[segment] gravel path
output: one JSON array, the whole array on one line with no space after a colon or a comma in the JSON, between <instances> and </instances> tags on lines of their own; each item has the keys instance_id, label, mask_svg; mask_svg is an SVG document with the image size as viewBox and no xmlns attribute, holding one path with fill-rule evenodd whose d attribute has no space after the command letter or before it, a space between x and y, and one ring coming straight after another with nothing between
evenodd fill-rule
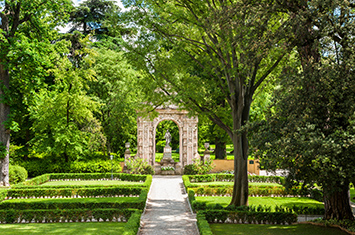
<instances>
[{"instance_id":1,"label":"gravel path","mask_svg":"<svg viewBox=\"0 0 355 235\"><path fill-rule=\"evenodd\" d=\"M191 212L187 199L181 176L157 176L153 176L152 184L149 193L146 208L141 219L141 228L138 234L143 235L198 235L199 233L196 224L196 218Z\"/></svg>"}]
</instances>

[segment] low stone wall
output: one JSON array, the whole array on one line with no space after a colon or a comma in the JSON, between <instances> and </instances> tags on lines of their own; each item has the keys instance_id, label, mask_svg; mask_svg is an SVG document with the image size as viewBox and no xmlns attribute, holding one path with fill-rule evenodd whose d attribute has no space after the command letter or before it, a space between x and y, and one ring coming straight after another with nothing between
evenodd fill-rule
<instances>
[{"instance_id":1,"label":"low stone wall","mask_svg":"<svg viewBox=\"0 0 355 235\"><path fill-rule=\"evenodd\" d=\"M214 173L220 172L223 171L233 171L234 169L234 160L229 160L219 159L217 160L213 160L213 164L215 165L214 169L210 172ZM259 160L248 160L248 172L258 175L260 174L259 164Z\"/></svg>"}]
</instances>

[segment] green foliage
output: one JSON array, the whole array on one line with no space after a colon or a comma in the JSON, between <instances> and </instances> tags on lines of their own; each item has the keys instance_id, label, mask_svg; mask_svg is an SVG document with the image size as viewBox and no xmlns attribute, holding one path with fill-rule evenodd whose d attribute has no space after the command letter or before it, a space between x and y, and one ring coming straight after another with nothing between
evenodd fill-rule
<instances>
[{"instance_id":1,"label":"green foliage","mask_svg":"<svg viewBox=\"0 0 355 235\"><path fill-rule=\"evenodd\" d=\"M139 110L138 106L143 100L141 96L141 92L137 85L140 75L127 61L121 51L104 48L94 48L96 53L93 55L95 62L92 67L95 72L96 79L89 82L90 87L89 92L101 105L100 112L95 115L100 121L103 128L108 146L110 152L116 152L122 157L125 151L124 142L131 142L131 147L135 148L137 135L136 110ZM94 141L92 144L96 144Z\"/></svg>"},{"instance_id":2,"label":"green foliage","mask_svg":"<svg viewBox=\"0 0 355 235\"><path fill-rule=\"evenodd\" d=\"M153 168L148 162L144 161L144 159L137 157L131 157L131 158L126 160L126 162L127 170L128 170L130 174L139 174L148 175L146 174L152 175L155 173Z\"/></svg>"},{"instance_id":3,"label":"green foliage","mask_svg":"<svg viewBox=\"0 0 355 235\"><path fill-rule=\"evenodd\" d=\"M79 196L84 197L82 196L89 197L103 196L110 197L114 197L118 195L125 196L134 195L138 195L141 193L142 187L119 187L103 187L81 188L41 188L19 189L10 189L6 195L10 198L33 197L37 198L44 197L59 197L57 196L66 197L75 197Z\"/></svg>"},{"instance_id":4,"label":"green foliage","mask_svg":"<svg viewBox=\"0 0 355 235\"><path fill-rule=\"evenodd\" d=\"M165 135L165 134L168 129L171 135L171 141L170 145L172 149L172 150L176 150L179 148L180 140L179 129L176 123L172 121L168 120L166 120L159 123L156 129L156 152L162 153L164 148L166 144Z\"/></svg>"},{"instance_id":5,"label":"green foliage","mask_svg":"<svg viewBox=\"0 0 355 235\"><path fill-rule=\"evenodd\" d=\"M27 170L23 167L16 165L10 165L9 168L9 181L11 185L16 184L23 182L27 179L28 175Z\"/></svg>"},{"instance_id":6,"label":"green foliage","mask_svg":"<svg viewBox=\"0 0 355 235\"><path fill-rule=\"evenodd\" d=\"M355 221L353 220L341 220L331 219L329 220L319 219L314 222L320 223L328 227L329 226L340 226L340 227L345 229L351 232L355 232Z\"/></svg>"},{"instance_id":7,"label":"green foliage","mask_svg":"<svg viewBox=\"0 0 355 235\"><path fill-rule=\"evenodd\" d=\"M203 212L198 212L196 215L198 230L199 228L199 233L202 235L211 235L213 234L207 221Z\"/></svg>"},{"instance_id":8,"label":"green foliage","mask_svg":"<svg viewBox=\"0 0 355 235\"><path fill-rule=\"evenodd\" d=\"M71 173L100 173L111 172L111 160L93 160L85 162L86 161L76 161L68 163L60 162L53 162L50 160L35 159L31 160L31 159L23 162L19 162L19 164L27 169L30 177L35 177L43 174L50 173L66 173L64 172ZM112 167L114 174L122 171L119 161L114 160Z\"/></svg>"},{"instance_id":9,"label":"green foliage","mask_svg":"<svg viewBox=\"0 0 355 235\"><path fill-rule=\"evenodd\" d=\"M279 224L291 224L297 222L297 214L293 213L285 212L266 212L244 211L246 210L240 211L216 210L204 210L199 212L204 215L208 223L224 223L228 219L234 223L239 223L240 220L242 224L243 223L255 223L262 224L260 223Z\"/></svg>"},{"instance_id":10,"label":"green foliage","mask_svg":"<svg viewBox=\"0 0 355 235\"><path fill-rule=\"evenodd\" d=\"M184 168L184 174L187 175L195 175L193 174L203 175L208 173L214 168L213 161L211 160L205 161L203 162L198 159L197 160L195 159L193 164L187 165Z\"/></svg>"},{"instance_id":11,"label":"green foliage","mask_svg":"<svg viewBox=\"0 0 355 235\"><path fill-rule=\"evenodd\" d=\"M7 194L8 190L6 189L0 189L0 201L4 200L7 196Z\"/></svg>"},{"instance_id":12,"label":"green foliage","mask_svg":"<svg viewBox=\"0 0 355 235\"><path fill-rule=\"evenodd\" d=\"M119 218L124 221L128 221L131 215L137 211L136 209L116 209L118 208L110 209L107 208L103 209L99 208L90 210L86 209L70 209L60 210L62 209L44 210L0 210L0 223L15 223L19 220L20 221L25 220L26 222L30 222L33 220L37 223L48 222L57 223L61 221L64 222L70 222L70 220L73 222L81 222L82 219L91 221L96 220L102 219L104 221L108 220L111 221L115 218Z\"/></svg>"},{"instance_id":13,"label":"green foliage","mask_svg":"<svg viewBox=\"0 0 355 235\"><path fill-rule=\"evenodd\" d=\"M7 156L8 152L6 147L1 141L0 144L0 159L3 159Z\"/></svg>"},{"instance_id":14,"label":"green foliage","mask_svg":"<svg viewBox=\"0 0 355 235\"><path fill-rule=\"evenodd\" d=\"M94 73L90 67L92 62L87 58L93 51L87 48L90 42L88 37L84 38L79 34L74 34L70 39L72 44L61 42L69 48L61 52L67 54L70 50L69 58L59 58L57 68L50 70L55 78L55 82L53 85L41 90L35 94L34 102L30 109L30 116L34 123L32 129L36 135L31 141L36 152L43 153L51 157L57 158L64 157L66 162L76 160L77 156L83 155L88 150L90 150L90 140L100 134L101 125L94 117L93 113L98 111L99 103L88 96L85 87L87 87L87 80L92 80Z\"/></svg>"},{"instance_id":15,"label":"green foliage","mask_svg":"<svg viewBox=\"0 0 355 235\"><path fill-rule=\"evenodd\" d=\"M123 235L136 235L138 231L140 226L141 212L142 211L135 211L130 217L125 227L125 231L124 231Z\"/></svg>"},{"instance_id":16,"label":"green foliage","mask_svg":"<svg viewBox=\"0 0 355 235\"><path fill-rule=\"evenodd\" d=\"M76 199L76 201L69 200L68 198L61 200L56 199L50 200L35 200L28 202L28 199L15 200L6 200L0 203L0 210L10 209L19 210L39 210L46 209L44 210L63 209L61 210L70 209L91 209L106 208L127 209L127 208L144 210L147 197L147 190L143 190L138 198L133 198L134 200L125 201L124 198L117 198L113 201L108 202L103 200L97 201L91 198L87 199L87 198Z\"/></svg>"}]
</instances>

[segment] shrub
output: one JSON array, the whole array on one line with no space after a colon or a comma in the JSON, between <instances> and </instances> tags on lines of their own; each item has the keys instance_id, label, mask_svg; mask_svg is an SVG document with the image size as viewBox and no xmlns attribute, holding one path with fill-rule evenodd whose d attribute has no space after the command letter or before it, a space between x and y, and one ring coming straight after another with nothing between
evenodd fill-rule
<instances>
[{"instance_id":1,"label":"shrub","mask_svg":"<svg viewBox=\"0 0 355 235\"><path fill-rule=\"evenodd\" d=\"M124 232L123 235L136 235L140 226L141 211L135 211L130 217L125 226Z\"/></svg>"},{"instance_id":2,"label":"shrub","mask_svg":"<svg viewBox=\"0 0 355 235\"><path fill-rule=\"evenodd\" d=\"M137 157L138 158L132 157L126 161L127 169L130 172L128 173L135 174L152 175L155 173L153 167L141 158Z\"/></svg>"},{"instance_id":3,"label":"shrub","mask_svg":"<svg viewBox=\"0 0 355 235\"><path fill-rule=\"evenodd\" d=\"M90 210L86 209L75 209L61 210L62 209L47 210L0 210L0 223L16 223L19 221L25 220L27 222L31 222L33 221L38 223L45 222L59 222L60 219L63 222L70 222L70 220L74 222L76 221L81 222L83 218L85 222L86 221L98 220L108 221L106 220L112 221L114 218L123 220L124 221L128 221L132 214L134 214L138 209L118 209L114 208L106 209L99 208Z\"/></svg>"},{"instance_id":4,"label":"shrub","mask_svg":"<svg viewBox=\"0 0 355 235\"><path fill-rule=\"evenodd\" d=\"M28 161L20 162L19 164L27 169L30 177L34 177L48 173L98 173L111 172L111 160L93 160L85 162L83 161L77 161L68 163L60 162L53 162L49 160L39 159L32 159ZM113 172L121 172L122 170L121 166L119 161L113 159Z\"/></svg>"},{"instance_id":5,"label":"shrub","mask_svg":"<svg viewBox=\"0 0 355 235\"><path fill-rule=\"evenodd\" d=\"M9 168L9 180L10 184L15 184L23 182L27 179L28 175L28 174L25 168L17 165L10 165Z\"/></svg>"},{"instance_id":6,"label":"shrub","mask_svg":"<svg viewBox=\"0 0 355 235\"><path fill-rule=\"evenodd\" d=\"M184 174L187 175L197 175L195 174L201 175L209 173L214 167L213 163L211 160L203 162L202 163L199 159L195 159L193 164L186 165L184 168Z\"/></svg>"},{"instance_id":7,"label":"shrub","mask_svg":"<svg viewBox=\"0 0 355 235\"><path fill-rule=\"evenodd\" d=\"M194 164L188 164L190 165L186 165L184 168L184 175L194 175L198 174L198 171Z\"/></svg>"},{"instance_id":8,"label":"shrub","mask_svg":"<svg viewBox=\"0 0 355 235\"><path fill-rule=\"evenodd\" d=\"M207 221L204 214L200 212L198 212L196 216L197 222L197 224L199 231L201 235L211 235L213 234Z\"/></svg>"}]
</instances>

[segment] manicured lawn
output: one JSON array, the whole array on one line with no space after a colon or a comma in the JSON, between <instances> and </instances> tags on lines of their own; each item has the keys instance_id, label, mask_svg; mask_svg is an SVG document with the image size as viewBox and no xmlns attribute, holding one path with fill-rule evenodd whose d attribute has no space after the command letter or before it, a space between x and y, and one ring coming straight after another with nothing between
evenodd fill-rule
<instances>
[{"instance_id":1,"label":"manicured lawn","mask_svg":"<svg viewBox=\"0 0 355 235\"><path fill-rule=\"evenodd\" d=\"M297 197L249 197L249 205L259 206L258 205L269 206L273 209L275 206L292 207L293 205L302 206L318 206L322 207L323 205L322 203L317 201L313 199L302 197L301 198ZM203 201L207 202L207 206L209 204L216 204L218 203L225 207L226 206L228 206L231 200L231 197L196 197L196 200L199 201L203 202Z\"/></svg>"},{"instance_id":2,"label":"manicured lawn","mask_svg":"<svg viewBox=\"0 0 355 235\"><path fill-rule=\"evenodd\" d=\"M31 224L0 224L0 235L19 235L24 234L28 235L35 234L37 235L48 234L84 235L103 234L123 234L124 230L125 223L113 222L102 222L98 223L92 222L86 223L49 223L41 224L43 223Z\"/></svg>"},{"instance_id":3,"label":"manicured lawn","mask_svg":"<svg viewBox=\"0 0 355 235\"><path fill-rule=\"evenodd\" d=\"M144 184L142 182L138 182L122 181L115 180L93 181L87 181L84 180L80 181L53 181L47 182L39 186L50 186L54 185L58 186L67 185L89 185L94 187L97 186L108 186L127 185L128 185L136 186Z\"/></svg>"},{"instance_id":4,"label":"manicured lawn","mask_svg":"<svg viewBox=\"0 0 355 235\"><path fill-rule=\"evenodd\" d=\"M193 184L197 184L203 186L233 186L234 184L234 182L228 182L216 181L214 182L193 182ZM281 186L280 184L274 183L249 183L249 185L254 186Z\"/></svg>"},{"instance_id":5,"label":"manicured lawn","mask_svg":"<svg viewBox=\"0 0 355 235\"><path fill-rule=\"evenodd\" d=\"M65 203L69 202L72 203L83 202L81 203L88 202L99 203L103 203L108 202L106 203L117 202L136 202L138 199L138 197L105 197L101 198L53 198L47 199L43 198L29 199L15 199L5 200L8 202L24 202L29 203L36 202L34 203L43 202L48 203L52 202L59 203Z\"/></svg>"},{"instance_id":6,"label":"manicured lawn","mask_svg":"<svg viewBox=\"0 0 355 235\"><path fill-rule=\"evenodd\" d=\"M214 235L227 235L231 234L236 235L286 235L284 234L291 235L344 235L348 234L339 229L312 225L306 224L284 225L266 225L244 224L210 224L211 229Z\"/></svg>"}]
</instances>

